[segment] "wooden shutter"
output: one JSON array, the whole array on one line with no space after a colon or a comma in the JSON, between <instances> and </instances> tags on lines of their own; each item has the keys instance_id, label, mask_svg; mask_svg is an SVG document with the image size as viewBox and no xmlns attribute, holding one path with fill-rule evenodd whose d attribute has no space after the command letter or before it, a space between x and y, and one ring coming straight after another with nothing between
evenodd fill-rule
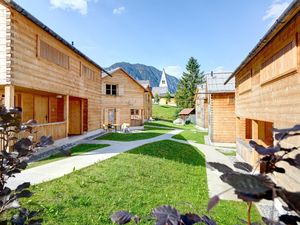
<instances>
[{"instance_id":1,"label":"wooden shutter","mask_svg":"<svg viewBox=\"0 0 300 225\"><path fill-rule=\"evenodd\" d=\"M102 94L105 95L106 95L106 83L102 82Z\"/></svg>"},{"instance_id":2,"label":"wooden shutter","mask_svg":"<svg viewBox=\"0 0 300 225\"><path fill-rule=\"evenodd\" d=\"M118 84L118 94L119 96L123 96L124 94L124 87L121 83L119 86Z\"/></svg>"},{"instance_id":3,"label":"wooden shutter","mask_svg":"<svg viewBox=\"0 0 300 225\"><path fill-rule=\"evenodd\" d=\"M104 109L104 124L107 124L108 122L108 109Z\"/></svg>"}]
</instances>

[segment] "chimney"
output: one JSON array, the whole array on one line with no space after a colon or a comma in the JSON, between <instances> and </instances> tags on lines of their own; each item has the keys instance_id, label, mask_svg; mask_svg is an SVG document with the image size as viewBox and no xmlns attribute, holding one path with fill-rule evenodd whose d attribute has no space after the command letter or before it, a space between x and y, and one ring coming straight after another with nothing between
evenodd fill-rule
<instances>
[{"instance_id":1,"label":"chimney","mask_svg":"<svg viewBox=\"0 0 300 225\"><path fill-rule=\"evenodd\" d=\"M211 71L211 77L213 77L214 73L215 72Z\"/></svg>"}]
</instances>

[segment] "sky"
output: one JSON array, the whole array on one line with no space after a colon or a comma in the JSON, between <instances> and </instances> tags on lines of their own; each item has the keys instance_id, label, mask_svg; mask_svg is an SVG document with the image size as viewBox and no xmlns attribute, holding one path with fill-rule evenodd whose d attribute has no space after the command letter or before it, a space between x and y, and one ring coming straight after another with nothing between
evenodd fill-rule
<instances>
[{"instance_id":1,"label":"sky","mask_svg":"<svg viewBox=\"0 0 300 225\"><path fill-rule=\"evenodd\" d=\"M185 68L188 59L192 56L196 58L201 66L201 71L210 72L234 71L242 61L263 36L292 0L14 0L20 5L69 42L74 42L74 46L103 67L108 67L117 62L140 63L156 67L161 70L165 68L167 73L180 77Z\"/></svg>"}]
</instances>

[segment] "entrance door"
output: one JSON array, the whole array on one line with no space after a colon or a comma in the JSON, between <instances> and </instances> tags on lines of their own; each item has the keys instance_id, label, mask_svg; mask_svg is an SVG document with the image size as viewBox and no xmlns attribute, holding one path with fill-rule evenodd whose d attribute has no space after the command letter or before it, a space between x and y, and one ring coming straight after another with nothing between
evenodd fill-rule
<instances>
[{"instance_id":1,"label":"entrance door","mask_svg":"<svg viewBox=\"0 0 300 225\"><path fill-rule=\"evenodd\" d=\"M81 134L81 123L82 119L81 114L81 100L76 98L70 98L69 103L69 135L77 135Z\"/></svg>"},{"instance_id":2,"label":"entrance door","mask_svg":"<svg viewBox=\"0 0 300 225\"><path fill-rule=\"evenodd\" d=\"M116 119L115 121L116 117L116 110L114 109L108 109L108 123L111 124L115 124L116 123Z\"/></svg>"},{"instance_id":3,"label":"entrance door","mask_svg":"<svg viewBox=\"0 0 300 225\"><path fill-rule=\"evenodd\" d=\"M34 117L36 121L40 124L48 123L49 119L48 110L48 106L49 102L48 101L48 97L35 95L34 98Z\"/></svg>"}]
</instances>

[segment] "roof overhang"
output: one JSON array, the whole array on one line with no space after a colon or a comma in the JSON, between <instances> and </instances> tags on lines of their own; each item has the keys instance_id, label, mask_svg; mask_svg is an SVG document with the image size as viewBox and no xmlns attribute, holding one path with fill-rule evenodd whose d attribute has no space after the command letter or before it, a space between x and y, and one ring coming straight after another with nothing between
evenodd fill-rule
<instances>
[{"instance_id":1,"label":"roof overhang","mask_svg":"<svg viewBox=\"0 0 300 225\"><path fill-rule=\"evenodd\" d=\"M294 17L299 15L300 4L300 0L294 0L282 14L276 21L259 42L242 62L232 74L225 82L224 84L226 84L250 62L263 48L267 45L282 28L291 21Z\"/></svg>"},{"instance_id":2,"label":"roof overhang","mask_svg":"<svg viewBox=\"0 0 300 225\"><path fill-rule=\"evenodd\" d=\"M39 27L56 39L73 51L102 71L107 74L110 75L109 73L98 64L91 59L80 51L67 41L51 29L35 17L26 10L16 3L15 1L11 0L5 0L1 1L0 0L0 5L3 1L6 5L6 6L13 9L19 13L24 16Z\"/></svg>"}]
</instances>

